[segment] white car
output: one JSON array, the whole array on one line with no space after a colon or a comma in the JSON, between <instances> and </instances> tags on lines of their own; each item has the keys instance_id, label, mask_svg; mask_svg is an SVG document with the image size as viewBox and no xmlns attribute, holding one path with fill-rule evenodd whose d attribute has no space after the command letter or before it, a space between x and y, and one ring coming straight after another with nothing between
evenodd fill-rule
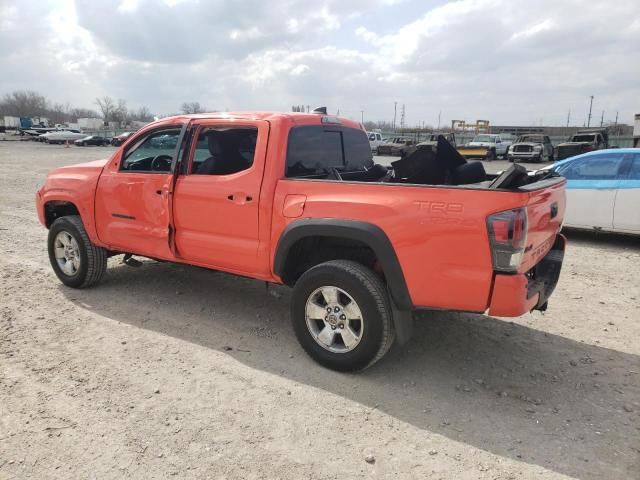
<instances>
[{"instance_id":1,"label":"white car","mask_svg":"<svg viewBox=\"0 0 640 480\"><path fill-rule=\"evenodd\" d=\"M624 148L594 151L561 161L550 167L567 179L567 209L564 219L564 225L568 227L592 230L599 230L640 235L640 148Z\"/></svg>"},{"instance_id":2,"label":"white car","mask_svg":"<svg viewBox=\"0 0 640 480\"><path fill-rule=\"evenodd\" d=\"M512 142L497 134L477 134L470 143L467 144L468 147L484 147L488 148L492 159L494 159L498 156L506 157L508 149Z\"/></svg>"}]
</instances>

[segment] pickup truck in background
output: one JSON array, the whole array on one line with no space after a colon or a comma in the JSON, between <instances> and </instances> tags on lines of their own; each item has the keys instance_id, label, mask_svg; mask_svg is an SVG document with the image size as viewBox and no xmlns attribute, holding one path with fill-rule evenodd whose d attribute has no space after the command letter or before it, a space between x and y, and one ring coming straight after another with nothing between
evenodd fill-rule
<instances>
[{"instance_id":1,"label":"pickup truck in background","mask_svg":"<svg viewBox=\"0 0 640 480\"><path fill-rule=\"evenodd\" d=\"M437 149L418 149L394 163L392 169L373 163L368 137L358 122L320 113L230 113L176 116L156 121L133 134L109 159L53 169L35 196L39 220L48 230L48 251L52 268L63 284L77 289L96 285L107 271L107 258L121 254L125 264L140 264L132 255L207 268L292 287L291 320L298 340L311 357L323 365L343 372L363 369L380 359L397 339L402 343L411 333L411 312L419 308L471 312L510 317L519 316L535 309L544 310L558 280L566 240L559 234L565 210L565 179L550 171L532 173L517 164L499 176L485 173L481 162L468 163L441 137Z\"/></svg>"},{"instance_id":2,"label":"pickup truck in background","mask_svg":"<svg viewBox=\"0 0 640 480\"><path fill-rule=\"evenodd\" d=\"M384 143L383 137L381 132L367 132L368 137L371 150L373 152L377 153L377 151L378 147Z\"/></svg>"},{"instance_id":3,"label":"pickup truck in background","mask_svg":"<svg viewBox=\"0 0 640 480\"><path fill-rule=\"evenodd\" d=\"M522 160L532 162L545 162L554 160L554 149L549 136L540 134L526 134L518 137L516 141L509 146L507 152L507 157L510 162L517 162Z\"/></svg>"},{"instance_id":4,"label":"pickup truck in background","mask_svg":"<svg viewBox=\"0 0 640 480\"><path fill-rule=\"evenodd\" d=\"M604 149L608 148L608 132L604 127L599 129L593 129L581 130L572 135L567 142L562 143L557 146L556 160L561 160L581 154L596 150Z\"/></svg>"},{"instance_id":5,"label":"pickup truck in background","mask_svg":"<svg viewBox=\"0 0 640 480\"><path fill-rule=\"evenodd\" d=\"M408 147L416 144L415 140L408 137L395 137L384 142L377 147L376 155L380 155L397 156L401 155L404 150Z\"/></svg>"},{"instance_id":6,"label":"pickup truck in background","mask_svg":"<svg viewBox=\"0 0 640 480\"><path fill-rule=\"evenodd\" d=\"M458 147L458 152L466 158L482 158L488 161L497 159L499 155L506 158L508 148L511 144L510 141L497 134L479 134L474 137L472 141L465 145Z\"/></svg>"}]
</instances>

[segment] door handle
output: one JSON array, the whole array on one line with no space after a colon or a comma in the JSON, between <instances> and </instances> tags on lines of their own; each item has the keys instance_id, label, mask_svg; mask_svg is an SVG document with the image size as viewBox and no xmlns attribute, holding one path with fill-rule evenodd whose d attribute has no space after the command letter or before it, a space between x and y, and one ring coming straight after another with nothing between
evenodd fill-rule
<instances>
[{"instance_id":1,"label":"door handle","mask_svg":"<svg viewBox=\"0 0 640 480\"><path fill-rule=\"evenodd\" d=\"M241 205L252 201L253 200L252 196L250 196L240 192L241 193L228 194L227 199Z\"/></svg>"},{"instance_id":2,"label":"door handle","mask_svg":"<svg viewBox=\"0 0 640 480\"><path fill-rule=\"evenodd\" d=\"M168 190L166 189L159 189L154 192L158 195L167 196L168 194Z\"/></svg>"}]
</instances>

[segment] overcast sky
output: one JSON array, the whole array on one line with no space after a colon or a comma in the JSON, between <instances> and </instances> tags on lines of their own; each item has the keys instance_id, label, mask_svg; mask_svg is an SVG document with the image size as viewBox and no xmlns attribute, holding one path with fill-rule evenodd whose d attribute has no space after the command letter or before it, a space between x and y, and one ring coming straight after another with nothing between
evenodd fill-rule
<instances>
[{"instance_id":1,"label":"overcast sky","mask_svg":"<svg viewBox=\"0 0 640 480\"><path fill-rule=\"evenodd\" d=\"M35 89L54 101L92 108L95 97L105 95L126 99L130 108L146 105L155 113L177 112L183 101L198 101L212 110L290 110L292 104L327 105L331 111L358 119L363 109L365 120L392 120L395 101L406 104L406 124L437 124L440 110L443 125L454 119L488 119L494 124L564 124L571 108L571 124L580 125L586 120L590 95L594 95L594 117L599 123L602 110L611 122L619 110L621 122L632 123L633 113L640 113L640 0L462 0L449 2L430 0L112 0L52 0L24 1L0 0L0 94L19 89Z\"/></svg>"}]
</instances>

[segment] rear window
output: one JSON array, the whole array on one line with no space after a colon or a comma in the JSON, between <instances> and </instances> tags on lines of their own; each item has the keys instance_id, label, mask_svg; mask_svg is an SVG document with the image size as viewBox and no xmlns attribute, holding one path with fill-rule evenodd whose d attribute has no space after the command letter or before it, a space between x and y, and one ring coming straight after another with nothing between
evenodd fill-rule
<instances>
[{"instance_id":1,"label":"rear window","mask_svg":"<svg viewBox=\"0 0 640 480\"><path fill-rule=\"evenodd\" d=\"M292 129L289 134L287 154L287 177L298 177L324 175L334 168L342 172L351 171L360 171L370 168L373 164L372 154L367 135L364 131L350 128L315 126L300 126Z\"/></svg>"}]
</instances>

